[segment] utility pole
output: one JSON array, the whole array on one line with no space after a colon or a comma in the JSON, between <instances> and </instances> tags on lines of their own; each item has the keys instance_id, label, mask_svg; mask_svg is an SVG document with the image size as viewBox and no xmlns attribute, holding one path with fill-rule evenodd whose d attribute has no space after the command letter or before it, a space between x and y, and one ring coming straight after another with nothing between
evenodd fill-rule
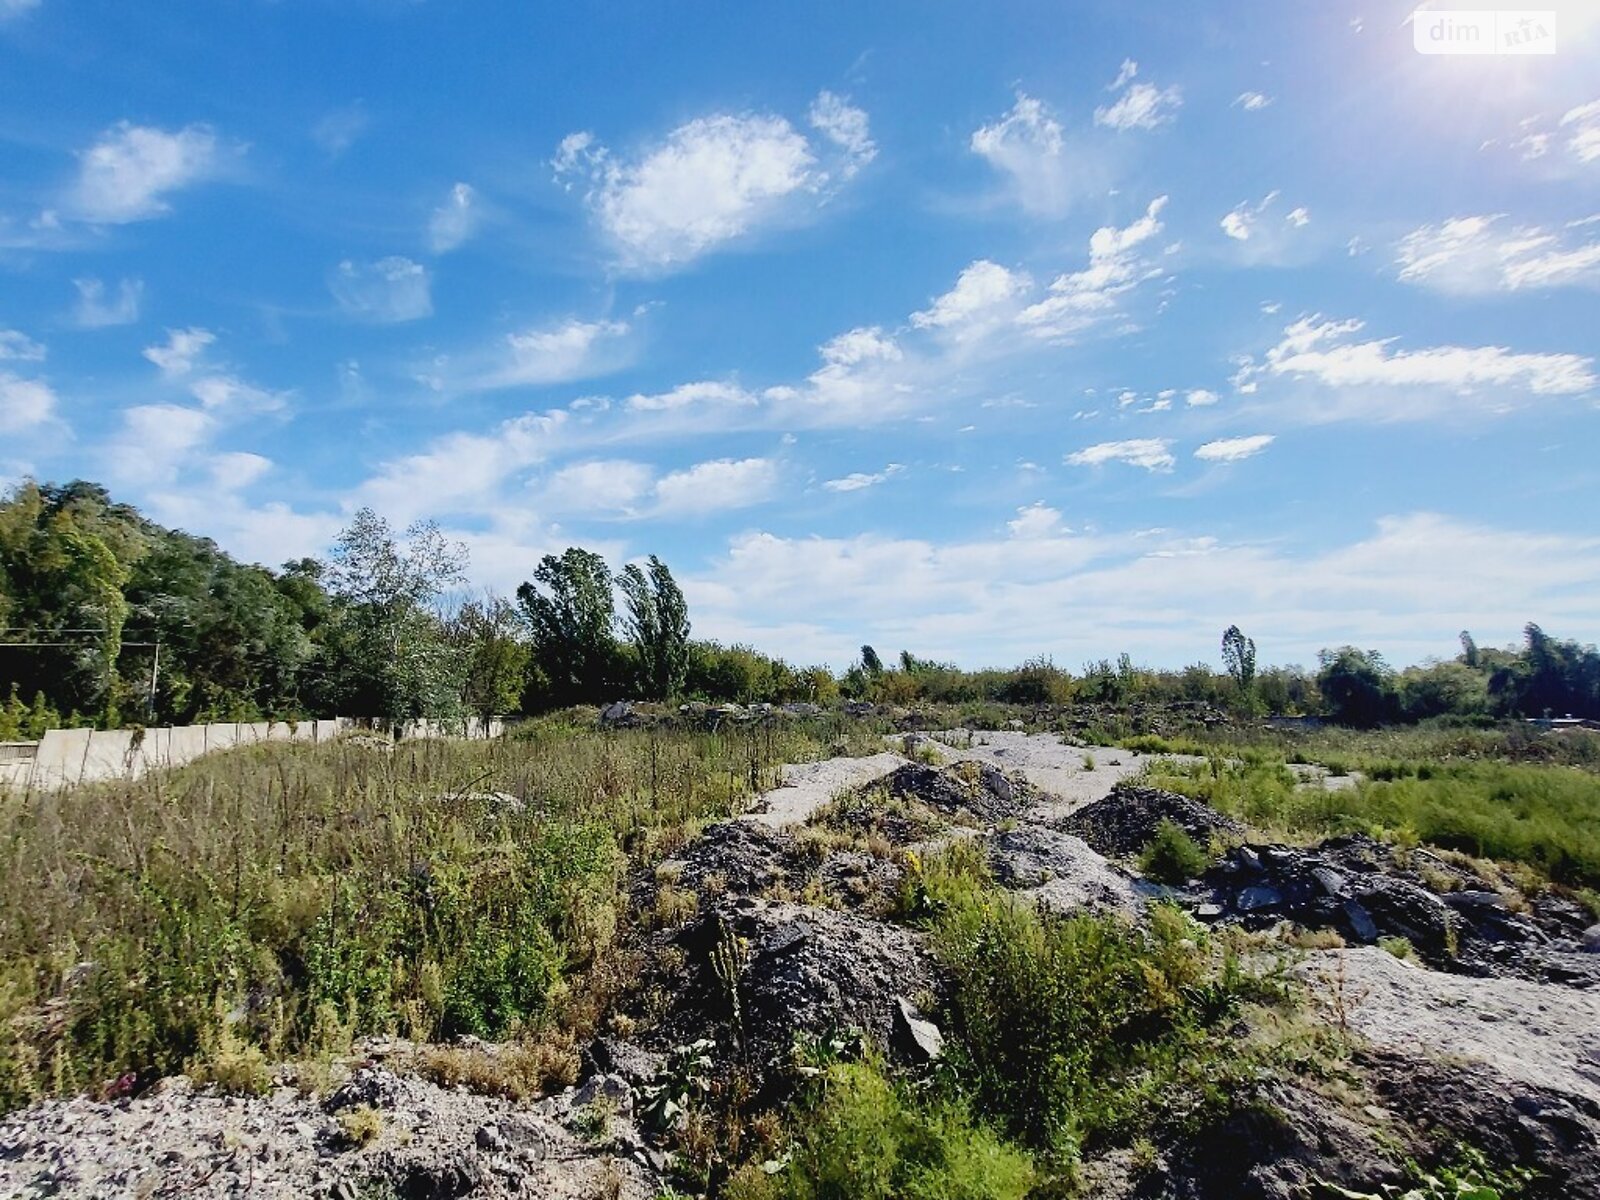
<instances>
[{"instance_id":1,"label":"utility pole","mask_svg":"<svg viewBox=\"0 0 1600 1200\"><path fill-rule=\"evenodd\" d=\"M156 715L157 693L157 687L160 659L160 648L159 633L157 633L154 648L149 688L148 707L150 720L153 724Z\"/></svg>"}]
</instances>

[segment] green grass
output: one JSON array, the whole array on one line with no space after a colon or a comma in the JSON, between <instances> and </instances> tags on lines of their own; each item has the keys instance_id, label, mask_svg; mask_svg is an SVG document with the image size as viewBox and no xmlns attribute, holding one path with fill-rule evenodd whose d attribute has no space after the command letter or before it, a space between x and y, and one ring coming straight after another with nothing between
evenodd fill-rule
<instances>
[{"instance_id":1,"label":"green grass","mask_svg":"<svg viewBox=\"0 0 1600 1200\"><path fill-rule=\"evenodd\" d=\"M959 842L920 870L935 952L954 975L952 1068L954 1084L977 1113L1038 1154L1051 1170L1070 1174L1082 1150L1104 1143L1125 1144L1159 1125L1172 1126L1211 1106L1227 1104L1229 1091L1247 1076L1253 1064L1238 1042L1238 1017L1247 1005L1284 998L1277 980L1248 973L1226 937L1213 937L1174 907L1154 906L1147 924L1135 927L1113 916L1052 915L993 887L980 857Z\"/></svg>"},{"instance_id":2,"label":"green grass","mask_svg":"<svg viewBox=\"0 0 1600 1200\"><path fill-rule=\"evenodd\" d=\"M1140 869L1143 874L1161 883L1177 887L1202 874L1211 863L1211 856L1180 827L1169 820L1161 820L1155 835L1140 856Z\"/></svg>"},{"instance_id":3,"label":"green grass","mask_svg":"<svg viewBox=\"0 0 1600 1200\"><path fill-rule=\"evenodd\" d=\"M1500 861L1528 864L1556 883L1589 888L1600 886L1600 775L1579 767L1544 763L1489 761L1468 758L1429 761L1387 756L1357 761L1353 768L1361 777L1355 787L1342 789L1302 788L1282 761L1181 764L1166 759L1151 766L1149 782L1201 799L1264 830L1316 835L1360 830L1390 840L1425 843Z\"/></svg>"},{"instance_id":4,"label":"green grass","mask_svg":"<svg viewBox=\"0 0 1600 1200\"><path fill-rule=\"evenodd\" d=\"M730 1200L1024 1200L1038 1177L1029 1155L973 1119L967 1109L956 1100L914 1094L906 1084L894 1081L874 1062L832 1064L812 1090L814 1094L795 1119L795 1135L787 1165L771 1176L754 1164L739 1173L725 1192Z\"/></svg>"},{"instance_id":5,"label":"green grass","mask_svg":"<svg viewBox=\"0 0 1600 1200\"><path fill-rule=\"evenodd\" d=\"M131 1070L144 1079L181 1070L259 1078L253 1064L328 1054L360 1034L387 1030L423 1039L460 1033L500 1036L576 1019L605 1002L604 969L620 915L619 883L628 859L658 854L684 825L727 814L754 788L772 785L777 763L828 754L827 746L800 728L755 727L722 733L598 732L557 717L498 742L420 741L385 750L357 743L270 745L210 757L177 772L47 795L0 795L0 1112L44 1094L92 1089ZM565 982L587 971L586 987L566 989Z\"/></svg>"}]
</instances>

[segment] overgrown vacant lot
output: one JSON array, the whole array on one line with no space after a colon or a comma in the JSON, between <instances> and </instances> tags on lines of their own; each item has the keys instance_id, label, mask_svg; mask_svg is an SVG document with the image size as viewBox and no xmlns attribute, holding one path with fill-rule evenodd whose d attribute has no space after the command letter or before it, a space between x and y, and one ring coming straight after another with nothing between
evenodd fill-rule
<instances>
[{"instance_id":1,"label":"overgrown vacant lot","mask_svg":"<svg viewBox=\"0 0 1600 1200\"><path fill-rule=\"evenodd\" d=\"M142 1079L183 1070L248 1088L264 1082L268 1063L337 1054L362 1032L393 1031L423 1040L470 1033L490 1037L577 1024L605 1002L605 967L618 919L619 881L630 857L660 857L702 820L726 816L754 789L772 786L776 764L827 754L817 735L773 727L718 733L593 730L591 714L581 726L552 718L498 743L427 741L389 747L358 738L329 747L267 746L213 758L174 774L53 794L0 796L0 1111L43 1094L97 1088L131 1070ZM548 1066L560 1075L564 1056L558 1044Z\"/></svg>"}]
</instances>

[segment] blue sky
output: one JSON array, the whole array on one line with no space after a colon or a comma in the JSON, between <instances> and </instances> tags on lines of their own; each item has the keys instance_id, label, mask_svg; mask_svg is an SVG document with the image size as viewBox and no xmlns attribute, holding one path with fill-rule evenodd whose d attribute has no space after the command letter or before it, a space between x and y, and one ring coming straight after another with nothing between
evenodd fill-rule
<instances>
[{"instance_id":1,"label":"blue sky","mask_svg":"<svg viewBox=\"0 0 1600 1200\"><path fill-rule=\"evenodd\" d=\"M584 544L616 562L659 552L686 584L698 632L843 667L863 641L978 666L1047 653L1066 666L1124 650L1158 666L1216 659L1221 628L1238 621L1272 662L1310 662L1318 648L1354 641L1406 662L1451 652L1456 630L1507 643L1530 618L1564 637L1600 638L1600 9L1588 2L1559 7L1554 56L1423 56L1413 50L1408 3L1192 3L536 6L483 0L239 0L226 4L0 0L0 480L95 478L156 516L268 565L322 549L358 506L370 504L399 525L430 517L470 545L474 583L510 590L544 553Z\"/></svg>"}]
</instances>

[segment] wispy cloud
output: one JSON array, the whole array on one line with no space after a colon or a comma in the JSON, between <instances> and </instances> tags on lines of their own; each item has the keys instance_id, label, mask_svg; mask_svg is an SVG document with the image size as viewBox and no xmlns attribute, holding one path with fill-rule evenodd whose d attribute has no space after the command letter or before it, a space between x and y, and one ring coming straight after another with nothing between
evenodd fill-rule
<instances>
[{"instance_id":1,"label":"wispy cloud","mask_svg":"<svg viewBox=\"0 0 1600 1200\"><path fill-rule=\"evenodd\" d=\"M1077 466L1098 466L1118 462L1152 471L1169 471L1176 463L1170 451L1171 439L1131 439L1099 443L1067 455L1065 462Z\"/></svg>"},{"instance_id":2,"label":"wispy cloud","mask_svg":"<svg viewBox=\"0 0 1600 1200\"><path fill-rule=\"evenodd\" d=\"M445 254L458 248L473 236L479 223L480 207L475 190L468 183L458 182L451 189L445 200L431 215L428 228L429 244L435 254Z\"/></svg>"},{"instance_id":3,"label":"wispy cloud","mask_svg":"<svg viewBox=\"0 0 1600 1200\"><path fill-rule=\"evenodd\" d=\"M170 211L169 194L220 175L229 154L210 127L196 124L172 131L122 121L105 132L94 144L80 154L79 174L68 203L74 215L96 224L117 224L156 218Z\"/></svg>"},{"instance_id":4,"label":"wispy cloud","mask_svg":"<svg viewBox=\"0 0 1600 1200\"><path fill-rule=\"evenodd\" d=\"M616 156L585 130L566 137L551 163L559 182L587 182L586 198L596 221L616 249L621 266L646 272L679 268L710 251L794 215L802 200L825 198L831 177L829 167L808 139L783 117L771 114L720 114L692 120L671 131L663 142L632 157ZM846 179L875 155L864 112L825 92L812 107L811 118L834 151L833 171Z\"/></svg>"},{"instance_id":5,"label":"wispy cloud","mask_svg":"<svg viewBox=\"0 0 1600 1200\"><path fill-rule=\"evenodd\" d=\"M1111 105L1095 108L1095 123L1122 132L1135 129L1152 130L1171 122L1182 104L1181 89L1174 87L1160 88L1147 82L1134 82L1139 66L1132 60L1126 60L1110 90L1120 90L1120 95Z\"/></svg>"},{"instance_id":6,"label":"wispy cloud","mask_svg":"<svg viewBox=\"0 0 1600 1200\"><path fill-rule=\"evenodd\" d=\"M380 324L404 323L432 315L431 278L427 268L403 256L390 256L371 263L362 263L346 260L340 263L330 275L329 288L339 306L346 314L359 320Z\"/></svg>"},{"instance_id":7,"label":"wispy cloud","mask_svg":"<svg viewBox=\"0 0 1600 1200\"><path fill-rule=\"evenodd\" d=\"M137 320L140 312L144 286L143 281L138 279L124 279L119 282L114 293L109 293L104 281L98 278L82 278L72 281L79 296L73 315L74 323L81 328L94 329L129 325Z\"/></svg>"},{"instance_id":8,"label":"wispy cloud","mask_svg":"<svg viewBox=\"0 0 1600 1200\"><path fill-rule=\"evenodd\" d=\"M1194 453L1194 457L1203 461L1223 463L1236 462L1259 454L1276 440L1274 435L1262 434L1210 441L1197 448Z\"/></svg>"},{"instance_id":9,"label":"wispy cloud","mask_svg":"<svg viewBox=\"0 0 1600 1200\"><path fill-rule=\"evenodd\" d=\"M1367 419L1385 422L1422 419L1471 411L1489 414L1509 412L1530 397L1580 396L1600 386L1592 358L1566 353L1517 353L1503 347L1441 345L1412 350L1395 348L1396 338L1356 340L1365 323L1357 319L1335 321L1315 314L1292 323L1260 363L1247 359L1234 379L1243 391L1265 378L1276 377L1320 385L1320 391L1299 394L1297 402L1278 411L1294 411L1312 420Z\"/></svg>"},{"instance_id":10,"label":"wispy cloud","mask_svg":"<svg viewBox=\"0 0 1600 1200\"><path fill-rule=\"evenodd\" d=\"M1406 235L1397 246L1398 279L1442 292L1467 295L1567 286L1600 286L1600 229L1586 225L1587 241L1538 226L1504 227L1502 214L1454 218L1436 225L1424 225Z\"/></svg>"}]
</instances>

